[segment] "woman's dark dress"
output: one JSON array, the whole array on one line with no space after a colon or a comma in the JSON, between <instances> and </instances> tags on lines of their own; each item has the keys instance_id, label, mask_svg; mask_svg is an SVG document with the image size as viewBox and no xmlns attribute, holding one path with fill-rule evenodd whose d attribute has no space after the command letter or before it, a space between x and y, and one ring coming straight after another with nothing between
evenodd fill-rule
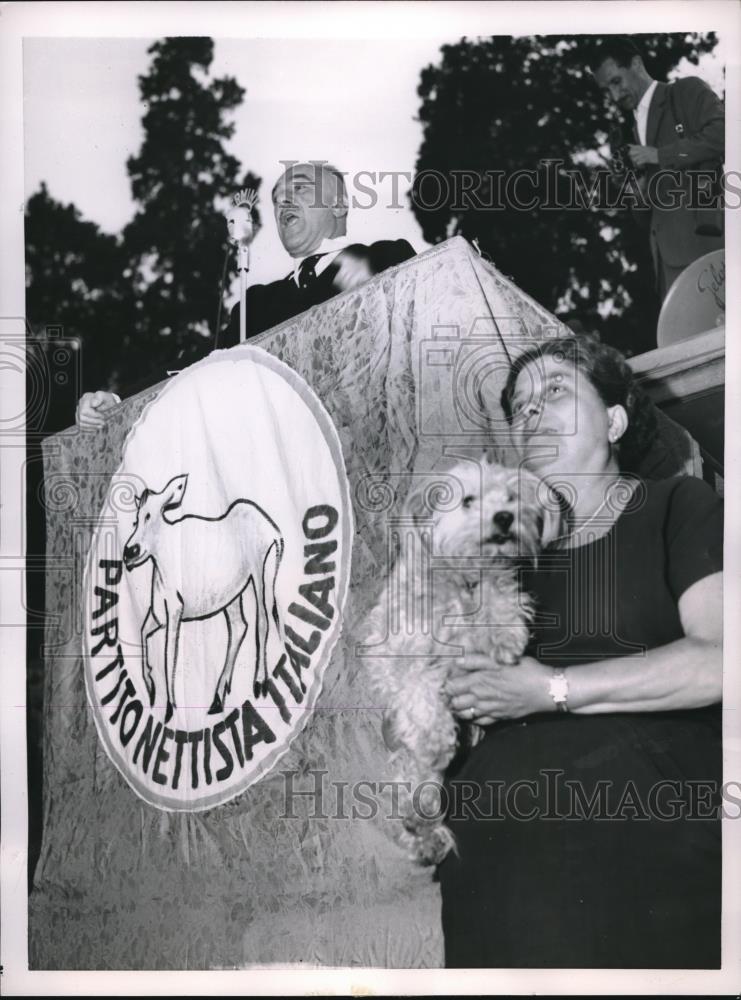
<instances>
[{"instance_id":1,"label":"woman's dark dress","mask_svg":"<svg viewBox=\"0 0 741 1000\"><path fill-rule=\"evenodd\" d=\"M720 705L698 710L584 715L552 713L496 723L449 782L449 824L457 839L458 855L450 854L440 868L447 967L636 967L717 968L720 963L720 825L718 814L721 767ZM640 483L629 505L608 534L577 549L547 553L525 584L538 601L538 618L529 653L545 663L577 669L582 664L665 645L683 636L676 602L690 585L722 568L722 503L702 480L687 478Z\"/></svg>"}]
</instances>

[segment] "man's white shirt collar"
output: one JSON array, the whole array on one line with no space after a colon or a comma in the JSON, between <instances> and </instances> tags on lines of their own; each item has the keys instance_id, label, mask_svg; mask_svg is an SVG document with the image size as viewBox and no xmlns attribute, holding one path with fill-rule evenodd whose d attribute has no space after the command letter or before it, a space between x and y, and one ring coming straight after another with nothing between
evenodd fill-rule
<instances>
[{"instance_id":1,"label":"man's white shirt collar","mask_svg":"<svg viewBox=\"0 0 741 1000\"><path fill-rule=\"evenodd\" d=\"M652 97L657 85L658 81L654 80L647 88L634 112L634 116L636 121L636 127L640 144L646 145L647 121L649 108Z\"/></svg>"},{"instance_id":2,"label":"man's white shirt collar","mask_svg":"<svg viewBox=\"0 0 741 1000\"><path fill-rule=\"evenodd\" d=\"M301 258L295 258L295 265L292 274L293 279L297 286L299 285L299 270L303 261L318 254L324 255L317 262L314 269L317 276L321 274L334 260L337 255L351 243L346 234L341 236L333 238L325 238L318 247L309 254Z\"/></svg>"}]
</instances>

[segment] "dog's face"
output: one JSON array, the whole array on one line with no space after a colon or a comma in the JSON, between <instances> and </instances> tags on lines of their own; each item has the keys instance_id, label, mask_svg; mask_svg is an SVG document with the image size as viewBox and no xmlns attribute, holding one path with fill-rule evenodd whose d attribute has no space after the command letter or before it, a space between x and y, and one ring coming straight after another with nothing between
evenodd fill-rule
<instances>
[{"instance_id":1,"label":"dog's face","mask_svg":"<svg viewBox=\"0 0 741 1000\"><path fill-rule=\"evenodd\" d=\"M445 475L453 487L451 500L431 509L429 488L420 487L407 497L405 509L420 526L425 522L433 525L433 553L446 556L509 557L534 555L560 534L562 519L557 504L549 498L547 488L533 474L521 469L511 469L494 464L461 463Z\"/></svg>"}]
</instances>

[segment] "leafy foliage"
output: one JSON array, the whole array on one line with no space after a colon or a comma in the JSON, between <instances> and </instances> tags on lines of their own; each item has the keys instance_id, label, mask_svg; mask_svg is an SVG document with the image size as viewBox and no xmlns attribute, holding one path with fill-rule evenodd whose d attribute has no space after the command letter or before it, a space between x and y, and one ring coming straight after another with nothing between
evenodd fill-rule
<instances>
[{"instance_id":1,"label":"leafy foliage","mask_svg":"<svg viewBox=\"0 0 741 1000\"><path fill-rule=\"evenodd\" d=\"M167 340L174 337L184 363L189 363L211 347L225 247L225 222L216 206L220 198L240 187L259 187L259 180L250 173L241 175L239 161L227 152L223 143L233 135L234 127L225 117L243 101L245 90L231 77L204 82L213 57L213 40L206 38L177 38L156 42L149 50L154 57L149 73L138 80L145 111L142 121L146 135L139 154L127 161L133 196L141 207L122 235L138 294L138 309L147 320L150 341L153 333L163 341L157 354L169 366L176 356ZM230 254L231 274L236 270L235 258Z\"/></svg>"},{"instance_id":2,"label":"leafy foliage","mask_svg":"<svg viewBox=\"0 0 741 1000\"><path fill-rule=\"evenodd\" d=\"M211 38L160 39L147 50L152 57L148 72L139 78L144 136L140 151L126 163L137 213L119 236L104 234L94 223L84 220L74 205L64 206L51 198L45 185L28 200L26 220L27 314L31 326L62 325L65 335L81 339L84 389L110 388L125 392L162 380L167 369L191 363L212 349L222 270L227 259L226 286L236 270L235 254L226 255L226 228L222 212L227 197L240 187L258 188L261 180L243 168L224 146L235 128L228 118L244 99L245 91L232 77L209 78L214 49Z\"/></svg>"},{"instance_id":3,"label":"leafy foliage","mask_svg":"<svg viewBox=\"0 0 741 1000\"><path fill-rule=\"evenodd\" d=\"M655 347L655 326L658 310L647 233L636 225L627 209L571 207L567 171L575 171L588 191L599 169L605 171L608 131L620 122L619 112L607 105L588 69L589 50L601 40L594 36L499 36L442 46L440 64L424 68L418 88L423 137L416 165L418 177L411 203L426 240L436 243L456 234L477 240L482 251L524 290L549 309L579 321L630 354ZM662 80L684 57L696 64L700 54L711 51L717 42L714 35L663 34L634 37L650 75ZM519 170L533 172L508 190L505 181ZM435 192L428 171L441 173L446 180ZM462 181L460 172L470 172L476 180Z\"/></svg>"},{"instance_id":4,"label":"leafy foliage","mask_svg":"<svg viewBox=\"0 0 741 1000\"><path fill-rule=\"evenodd\" d=\"M29 198L26 208L25 232L27 287L27 314L32 327L47 323L61 327L65 335L82 337L84 332L101 342L120 344L125 339L133 317L132 303L124 276L126 258L119 239L102 232L95 223L83 220L79 211L73 204L63 205L50 196L46 185L42 184L40 189ZM104 385L109 375L104 350L90 350L87 374L92 384Z\"/></svg>"}]
</instances>

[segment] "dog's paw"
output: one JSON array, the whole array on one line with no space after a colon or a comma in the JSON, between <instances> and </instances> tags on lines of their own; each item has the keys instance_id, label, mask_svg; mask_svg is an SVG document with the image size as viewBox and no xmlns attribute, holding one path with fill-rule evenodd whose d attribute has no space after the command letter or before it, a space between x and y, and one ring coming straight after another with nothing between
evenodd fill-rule
<instances>
[{"instance_id":1,"label":"dog's paw","mask_svg":"<svg viewBox=\"0 0 741 1000\"><path fill-rule=\"evenodd\" d=\"M505 634L497 645L495 651L495 658L498 663L504 666L513 666L517 664L523 654L527 644L528 638L528 632L518 630L509 634Z\"/></svg>"},{"instance_id":2,"label":"dog's paw","mask_svg":"<svg viewBox=\"0 0 741 1000\"><path fill-rule=\"evenodd\" d=\"M414 849L413 860L425 866L440 864L451 850L456 851L455 839L451 831L444 825L439 825L425 832L425 834L417 837Z\"/></svg>"},{"instance_id":3,"label":"dog's paw","mask_svg":"<svg viewBox=\"0 0 741 1000\"><path fill-rule=\"evenodd\" d=\"M402 821L405 830L413 835L424 836L426 831L440 823L444 812L442 800L442 789L439 783L431 779L423 782L416 787L411 798L406 804Z\"/></svg>"}]
</instances>

